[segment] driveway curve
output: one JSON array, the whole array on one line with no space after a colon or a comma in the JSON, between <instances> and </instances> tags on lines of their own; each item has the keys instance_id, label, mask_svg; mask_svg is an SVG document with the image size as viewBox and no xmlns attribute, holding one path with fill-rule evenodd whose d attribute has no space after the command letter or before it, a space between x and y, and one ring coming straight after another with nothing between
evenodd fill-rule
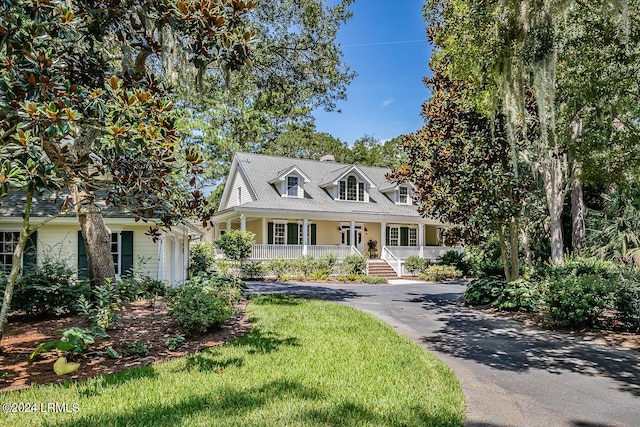
<instances>
[{"instance_id":1,"label":"driveway curve","mask_svg":"<svg viewBox=\"0 0 640 427\"><path fill-rule=\"evenodd\" d=\"M572 426L577 427L640 426L640 353L630 350L616 349L582 341L578 338L526 326L519 322L500 318L459 306L457 302L466 288L464 283L433 284L403 281L388 285L249 283L249 293L280 293L325 299L345 304L373 314L436 355L454 370L462 385L467 404L466 425L475 427L538 426Z\"/></svg>"}]
</instances>

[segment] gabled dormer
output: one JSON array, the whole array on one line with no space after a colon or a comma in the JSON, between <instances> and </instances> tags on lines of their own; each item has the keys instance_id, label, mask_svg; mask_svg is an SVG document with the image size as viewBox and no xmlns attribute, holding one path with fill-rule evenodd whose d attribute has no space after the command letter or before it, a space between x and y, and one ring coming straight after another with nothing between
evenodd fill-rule
<instances>
[{"instance_id":1,"label":"gabled dormer","mask_svg":"<svg viewBox=\"0 0 640 427\"><path fill-rule=\"evenodd\" d=\"M334 200L365 202L369 202L370 189L375 188L375 183L356 165L349 166L332 172L327 180L319 186L324 188L333 196Z\"/></svg>"},{"instance_id":2,"label":"gabled dormer","mask_svg":"<svg viewBox=\"0 0 640 427\"><path fill-rule=\"evenodd\" d=\"M410 205L414 204L414 196L415 188L413 184L409 182L398 184L392 184L388 186L380 188L379 191L387 196L392 201L397 205Z\"/></svg>"},{"instance_id":3,"label":"gabled dormer","mask_svg":"<svg viewBox=\"0 0 640 427\"><path fill-rule=\"evenodd\" d=\"M269 183L275 185L282 197L293 198L304 198L304 185L310 182L311 180L299 167L294 165L287 169L279 172L276 177L269 181Z\"/></svg>"}]
</instances>

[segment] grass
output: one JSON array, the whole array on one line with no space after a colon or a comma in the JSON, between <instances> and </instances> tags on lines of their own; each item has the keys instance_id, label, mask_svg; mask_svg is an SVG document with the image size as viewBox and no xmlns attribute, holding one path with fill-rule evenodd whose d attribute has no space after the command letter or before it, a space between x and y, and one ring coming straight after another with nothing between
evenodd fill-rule
<instances>
[{"instance_id":1,"label":"grass","mask_svg":"<svg viewBox=\"0 0 640 427\"><path fill-rule=\"evenodd\" d=\"M464 401L460 383L442 362L371 315L335 303L282 296L256 296L248 308L254 327L248 335L219 347L169 362L96 378L80 383L69 382L61 385L41 386L0 396L1 403L35 403L39 406L50 402L65 403L69 411L77 404L78 412L2 414L3 425L20 426L48 425L53 426L274 426L278 425L307 426L463 426Z\"/></svg>"}]
</instances>

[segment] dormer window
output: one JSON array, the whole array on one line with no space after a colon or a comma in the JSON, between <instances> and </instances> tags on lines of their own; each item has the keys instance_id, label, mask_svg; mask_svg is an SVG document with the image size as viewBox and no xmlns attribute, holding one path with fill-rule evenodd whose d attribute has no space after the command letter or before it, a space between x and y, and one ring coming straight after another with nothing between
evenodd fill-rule
<instances>
[{"instance_id":1,"label":"dormer window","mask_svg":"<svg viewBox=\"0 0 640 427\"><path fill-rule=\"evenodd\" d=\"M356 201L365 201L365 182L359 182L357 178L353 175L349 175L346 180L340 181L339 186L339 200Z\"/></svg>"},{"instance_id":2,"label":"dormer window","mask_svg":"<svg viewBox=\"0 0 640 427\"><path fill-rule=\"evenodd\" d=\"M399 199L398 203L401 204L409 204L409 198L408 193L409 195L408 187L402 185L399 189Z\"/></svg>"},{"instance_id":3,"label":"dormer window","mask_svg":"<svg viewBox=\"0 0 640 427\"><path fill-rule=\"evenodd\" d=\"M297 176L288 176L287 179L287 188L286 193L287 197L299 197L300 188L299 181L299 177Z\"/></svg>"}]
</instances>

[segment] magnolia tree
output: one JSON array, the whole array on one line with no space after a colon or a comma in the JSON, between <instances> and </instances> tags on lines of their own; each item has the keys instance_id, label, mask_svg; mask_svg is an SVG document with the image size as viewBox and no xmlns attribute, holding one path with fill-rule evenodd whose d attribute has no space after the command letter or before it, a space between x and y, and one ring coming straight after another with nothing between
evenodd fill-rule
<instances>
[{"instance_id":1,"label":"magnolia tree","mask_svg":"<svg viewBox=\"0 0 640 427\"><path fill-rule=\"evenodd\" d=\"M170 91L162 79L166 55L180 57L183 70L192 69L201 75L213 66L227 75L248 61L252 32L246 28L244 17L253 6L252 0L168 1L152 0L141 3L133 0L93 1L46 1L0 0L0 61L3 71L0 77L0 138L1 142L0 196L12 191L26 191L26 201L20 237L13 258L13 266L6 285L0 319L0 340L4 329L22 254L28 237L37 228L29 222L32 199L46 192L64 190L71 194L61 209L75 209L86 244L90 275L94 285L115 274L109 246L110 234L102 219L100 206L111 205L124 208L138 219L155 221L149 233L156 238L159 226L169 226L198 210L204 201L201 194L195 187L187 193L176 191L182 179L195 185L195 176L201 172L201 158L194 150L184 148L170 115L173 107L168 96ZM162 42L170 35L180 43L170 52L163 52Z\"/></svg>"}]
</instances>

